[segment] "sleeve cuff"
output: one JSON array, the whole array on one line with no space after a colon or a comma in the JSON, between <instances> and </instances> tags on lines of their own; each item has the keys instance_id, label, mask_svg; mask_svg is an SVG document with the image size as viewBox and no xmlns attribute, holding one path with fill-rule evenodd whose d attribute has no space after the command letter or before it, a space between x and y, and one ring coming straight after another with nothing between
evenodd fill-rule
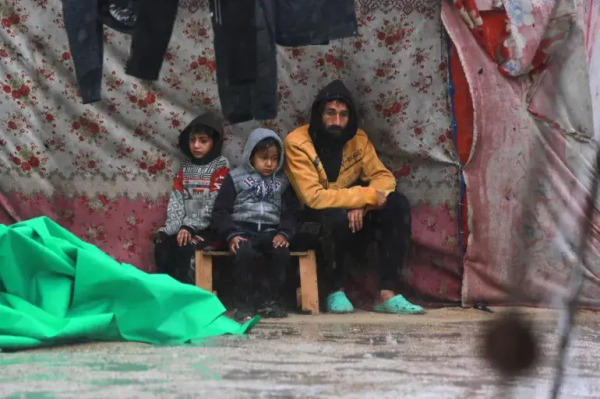
<instances>
[{"instance_id":1,"label":"sleeve cuff","mask_svg":"<svg viewBox=\"0 0 600 399\"><path fill-rule=\"evenodd\" d=\"M154 240L155 242L160 241L164 241L169 238L169 236L165 231L161 230L158 230L154 235Z\"/></svg>"},{"instance_id":2,"label":"sleeve cuff","mask_svg":"<svg viewBox=\"0 0 600 399\"><path fill-rule=\"evenodd\" d=\"M364 188L365 192L365 200L366 204L364 205L376 205L377 198L376 193L377 190L371 187L366 187Z\"/></svg>"},{"instance_id":3,"label":"sleeve cuff","mask_svg":"<svg viewBox=\"0 0 600 399\"><path fill-rule=\"evenodd\" d=\"M233 239L238 236L242 236L244 234L241 232L234 232L236 233L229 234L227 237L227 242L229 242Z\"/></svg>"},{"instance_id":4,"label":"sleeve cuff","mask_svg":"<svg viewBox=\"0 0 600 399\"><path fill-rule=\"evenodd\" d=\"M289 233L288 233L284 231L279 231L278 234L280 234L285 237L286 240L289 241L290 237Z\"/></svg>"},{"instance_id":5,"label":"sleeve cuff","mask_svg":"<svg viewBox=\"0 0 600 399\"><path fill-rule=\"evenodd\" d=\"M195 229L189 226L184 225L182 226L181 226L180 230L183 229L184 229L191 233L190 234L194 235L196 231L195 230Z\"/></svg>"}]
</instances>

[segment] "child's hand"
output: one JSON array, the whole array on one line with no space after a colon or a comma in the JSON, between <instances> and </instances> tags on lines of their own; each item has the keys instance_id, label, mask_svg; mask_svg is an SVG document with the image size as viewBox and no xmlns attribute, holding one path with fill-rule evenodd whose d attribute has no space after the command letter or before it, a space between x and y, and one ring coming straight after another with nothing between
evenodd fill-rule
<instances>
[{"instance_id":1,"label":"child's hand","mask_svg":"<svg viewBox=\"0 0 600 399\"><path fill-rule=\"evenodd\" d=\"M205 239L199 236L193 236L191 239L191 243L195 245L196 244L200 242L203 242L204 240Z\"/></svg>"},{"instance_id":2,"label":"child's hand","mask_svg":"<svg viewBox=\"0 0 600 399\"><path fill-rule=\"evenodd\" d=\"M239 236L235 236L230 242L230 251L235 254L241 242L247 241L247 239L243 237Z\"/></svg>"},{"instance_id":3,"label":"child's hand","mask_svg":"<svg viewBox=\"0 0 600 399\"><path fill-rule=\"evenodd\" d=\"M189 231L185 229L181 229L178 234L177 237L177 242L179 246L186 245L191 239L191 234Z\"/></svg>"},{"instance_id":4,"label":"child's hand","mask_svg":"<svg viewBox=\"0 0 600 399\"><path fill-rule=\"evenodd\" d=\"M285 247L289 247L289 244L287 240L282 234L279 234L275 236L273 240L273 246L274 248Z\"/></svg>"}]
</instances>

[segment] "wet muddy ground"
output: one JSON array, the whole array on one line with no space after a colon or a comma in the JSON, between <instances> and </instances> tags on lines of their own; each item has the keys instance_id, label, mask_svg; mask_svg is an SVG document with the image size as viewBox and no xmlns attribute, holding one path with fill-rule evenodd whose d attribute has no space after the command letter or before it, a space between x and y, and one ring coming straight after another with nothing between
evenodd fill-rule
<instances>
[{"instance_id":1,"label":"wet muddy ground","mask_svg":"<svg viewBox=\"0 0 600 399\"><path fill-rule=\"evenodd\" d=\"M261 322L248 337L220 337L196 346L163 347L134 343L96 343L0 354L0 397L35 399L79 398L356 398L436 398L548 398L554 371L559 317L556 312L544 310L527 310L528 317L534 321L536 335L540 340L543 356L529 374L511 381L503 381L480 355L480 335L494 315L471 309L443 309L430 311L426 316L389 316L366 313L342 316L295 316L282 322ZM580 316L563 391L563 398L600 398L600 314L585 311Z\"/></svg>"}]
</instances>

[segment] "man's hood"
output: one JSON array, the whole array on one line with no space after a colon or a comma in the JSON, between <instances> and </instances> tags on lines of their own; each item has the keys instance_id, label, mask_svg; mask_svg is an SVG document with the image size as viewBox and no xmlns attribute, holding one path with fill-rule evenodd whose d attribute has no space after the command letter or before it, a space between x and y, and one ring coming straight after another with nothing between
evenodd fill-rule
<instances>
[{"instance_id":1,"label":"man's hood","mask_svg":"<svg viewBox=\"0 0 600 399\"><path fill-rule=\"evenodd\" d=\"M254 149L260 141L270 137L275 139L279 145L279 158L277 166L275 173L276 173L283 167L284 159L284 150L283 143L279 136L273 131L268 129L262 128L257 128L250 134L246 142L245 147L243 151L242 157L244 166L250 169L250 170L254 169L251 163L251 156Z\"/></svg>"},{"instance_id":2,"label":"man's hood","mask_svg":"<svg viewBox=\"0 0 600 399\"><path fill-rule=\"evenodd\" d=\"M196 164L206 164L212 161L221 155L223 140L222 121L214 115L210 113L205 113L192 120L179 136L178 145L180 149L186 157ZM189 147L189 140L191 132L194 131L202 130L202 127L207 127L213 130L214 135L213 140L214 144L212 150L201 159L195 159L193 156Z\"/></svg>"},{"instance_id":3,"label":"man's hood","mask_svg":"<svg viewBox=\"0 0 600 399\"><path fill-rule=\"evenodd\" d=\"M330 101L342 101L346 103L349 109L350 114L347 126L341 136L340 140L333 140L342 145L353 138L356 134L358 129L356 107L350 92L341 80L335 80L329 84L320 91L312 105L309 129L309 133L314 143L332 141L333 138L327 138L321 136L328 134L323 123L322 116L325 104Z\"/></svg>"}]
</instances>

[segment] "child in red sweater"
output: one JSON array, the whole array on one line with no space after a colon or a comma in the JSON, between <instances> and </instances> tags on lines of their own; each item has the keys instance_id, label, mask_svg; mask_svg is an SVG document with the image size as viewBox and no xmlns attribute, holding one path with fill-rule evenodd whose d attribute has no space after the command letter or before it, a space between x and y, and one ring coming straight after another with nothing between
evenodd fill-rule
<instances>
[{"instance_id":1,"label":"child in red sweater","mask_svg":"<svg viewBox=\"0 0 600 399\"><path fill-rule=\"evenodd\" d=\"M221 155L222 143L222 124L210 114L204 114L194 119L182 132L179 137L179 147L186 156L178 172L168 204L166 225L157 231L155 243L155 258L158 272L168 274L179 281L191 284L195 284L194 253L195 249L202 249L211 244L212 236L209 226L214 202L223 181L230 169L229 161Z\"/></svg>"}]
</instances>

